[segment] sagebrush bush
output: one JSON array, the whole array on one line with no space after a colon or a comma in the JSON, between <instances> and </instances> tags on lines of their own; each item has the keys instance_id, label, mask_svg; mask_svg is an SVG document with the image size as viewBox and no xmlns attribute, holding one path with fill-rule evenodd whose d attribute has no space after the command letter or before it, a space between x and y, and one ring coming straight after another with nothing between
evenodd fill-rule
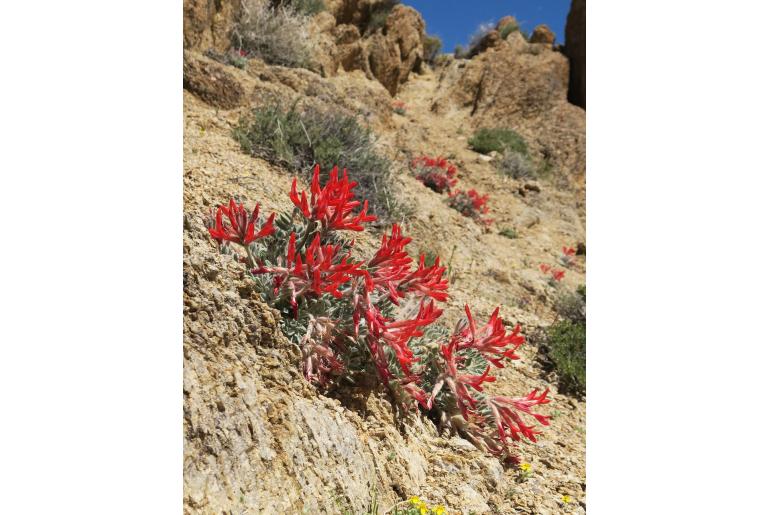
<instances>
[{"instance_id":1,"label":"sagebrush bush","mask_svg":"<svg viewBox=\"0 0 770 515\"><path fill-rule=\"evenodd\" d=\"M434 64L437 57L443 45L442 40L438 36L430 35L425 35L423 38L423 60L430 64Z\"/></svg>"},{"instance_id":2,"label":"sagebrush bush","mask_svg":"<svg viewBox=\"0 0 770 515\"><path fill-rule=\"evenodd\" d=\"M356 118L337 111L308 107L301 110L295 104L285 109L275 102L253 109L250 116L242 118L233 135L246 152L303 173L310 179L313 165L318 164L329 169L336 164L356 174L358 182L357 192L360 196L359 200L369 200L373 211L382 217L393 215L399 206L392 193L391 178L391 161L376 151L376 140L370 129L361 126Z\"/></svg>"},{"instance_id":3,"label":"sagebrush bush","mask_svg":"<svg viewBox=\"0 0 770 515\"><path fill-rule=\"evenodd\" d=\"M405 248L412 240L404 235L400 226L394 223L389 234L383 234L379 248L366 258L346 231L362 231L377 218L368 213L368 204L355 201L354 184L345 173L333 167L325 186L321 186L319 166L315 166L309 192L297 190L296 178L289 193L294 210L261 218L258 203L252 212L233 200L217 208L208 225L211 237L223 248L235 247L228 253L247 266L256 289L265 302L280 313L280 327L285 336L301 350L301 368L306 379L322 388L343 388L347 384L368 384L378 380L404 409L420 409L439 425L439 431L462 435L477 446L505 460L515 459L516 444L525 438L536 442L535 425L528 425L525 416L547 426L550 418L532 411L536 406L549 403L548 390L541 392L535 389L522 398L486 394L484 384L495 381L491 367L503 368L508 361L520 359L516 351L525 341L518 325L508 331L496 308L485 325L477 324L469 306L465 305L465 317L450 331L438 323L443 311L439 306L449 299L447 279L439 258L429 265L423 254L416 264Z\"/></svg>"},{"instance_id":4,"label":"sagebrush bush","mask_svg":"<svg viewBox=\"0 0 770 515\"><path fill-rule=\"evenodd\" d=\"M261 57L266 63L294 67L309 67L313 48L315 44L308 30L310 17L298 11L291 5L279 5L275 7L257 0L244 0L240 17L232 32L232 44L235 49L244 51L250 56Z\"/></svg>"},{"instance_id":5,"label":"sagebrush bush","mask_svg":"<svg viewBox=\"0 0 770 515\"><path fill-rule=\"evenodd\" d=\"M524 139L516 132L510 129L504 128L482 128L477 130L468 142L470 146L474 151L485 154L494 151L502 154L506 150L522 154L528 156L528 148Z\"/></svg>"},{"instance_id":6,"label":"sagebrush bush","mask_svg":"<svg viewBox=\"0 0 770 515\"><path fill-rule=\"evenodd\" d=\"M526 155L506 149L503 154L501 159L496 163L497 169L503 174L514 179L527 179L535 177L535 170L530 160Z\"/></svg>"}]
</instances>

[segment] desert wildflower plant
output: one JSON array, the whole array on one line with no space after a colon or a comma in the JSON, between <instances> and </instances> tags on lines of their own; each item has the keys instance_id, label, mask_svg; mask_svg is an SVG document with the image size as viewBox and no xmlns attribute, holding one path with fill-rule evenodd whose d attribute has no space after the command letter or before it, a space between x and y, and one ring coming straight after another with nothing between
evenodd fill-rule
<instances>
[{"instance_id":1,"label":"desert wildflower plant","mask_svg":"<svg viewBox=\"0 0 770 515\"><path fill-rule=\"evenodd\" d=\"M490 211L486 203L489 199L489 195L481 195L474 188L466 191L460 190L456 190L450 193L448 202L450 207L458 211L464 216L469 217L479 224L488 227L494 220L482 217Z\"/></svg>"},{"instance_id":2,"label":"desert wildflower plant","mask_svg":"<svg viewBox=\"0 0 770 515\"><path fill-rule=\"evenodd\" d=\"M392 103L392 108L395 113L402 116L406 115L407 109L405 102L398 100L394 100Z\"/></svg>"},{"instance_id":3,"label":"desert wildflower plant","mask_svg":"<svg viewBox=\"0 0 770 515\"><path fill-rule=\"evenodd\" d=\"M438 193L449 193L458 181L456 177L457 173L457 168L442 157L438 157L434 158L426 156L421 156L411 160L410 167L414 174L415 178L434 191Z\"/></svg>"},{"instance_id":4,"label":"desert wildflower plant","mask_svg":"<svg viewBox=\"0 0 770 515\"><path fill-rule=\"evenodd\" d=\"M361 232L377 218L369 212L368 202L356 200L354 181L334 166L322 185L320 166L315 166L309 192L298 190L297 179L293 181L289 194L294 210L263 217L258 206L251 210L233 200L218 207L209 222L209 232L220 248L245 265L262 299L281 314L280 327L287 338L301 349L303 375L310 382L325 390L372 376L391 392L396 403L408 410L420 409L436 421L440 430L465 437L481 449L507 461L518 462L516 447L523 440L536 441L535 425L528 425L527 416L542 425L549 425L549 417L535 412L537 406L549 403L548 390L533 390L522 398L486 394L484 384L496 381L491 370L503 368L509 361L518 360L517 350L525 341L518 325L507 330L496 308L485 325L476 321L469 306L465 305L465 316L451 331L437 323L443 314L440 305L448 300L448 282L439 258L429 265L423 253L416 263L405 250L411 240L396 223L382 236L379 248L369 257L360 257L351 233Z\"/></svg>"}]
</instances>

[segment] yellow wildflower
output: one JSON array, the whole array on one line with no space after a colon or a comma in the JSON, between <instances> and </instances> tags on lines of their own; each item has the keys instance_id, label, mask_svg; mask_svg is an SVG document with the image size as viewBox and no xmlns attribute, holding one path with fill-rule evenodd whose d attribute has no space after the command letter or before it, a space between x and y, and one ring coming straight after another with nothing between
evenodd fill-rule
<instances>
[{"instance_id":1,"label":"yellow wildflower","mask_svg":"<svg viewBox=\"0 0 770 515\"><path fill-rule=\"evenodd\" d=\"M418 496L412 496L409 500L410 503L414 505L419 505L421 502Z\"/></svg>"},{"instance_id":2,"label":"yellow wildflower","mask_svg":"<svg viewBox=\"0 0 770 515\"><path fill-rule=\"evenodd\" d=\"M571 502L572 499L571 498L569 495L563 495L562 498L562 502L566 504Z\"/></svg>"},{"instance_id":3,"label":"yellow wildflower","mask_svg":"<svg viewBox=\"0 0 770 515\"><path fill-rule=\"evenodd\" d=\"M442 506L444 505L438 505L432 509L433 510L431 511L437 515L445 515L446 512L444 507Z\"/></svg>"},{"instance_id":4,"label":"yellow wildflower","mask_svg":"<svg viewBox=\"0 0 770 515\"><path fill-rule=\"evenodd\" d=\"M521 463L520 465L520 469L525 472L529 472L531 469L531 465L528 463Z\"/></svg>"},{"instance_id":5,"label":"yellow wildflower","mask_svg":"<svg viewBox=\"0 0 770 515\"><path fill-rule=\"evenodd\" d=\"M420 507L420 515L426 515L428 514L428 510L426 506L423 503Z\"/></svg>"}]
</instances>

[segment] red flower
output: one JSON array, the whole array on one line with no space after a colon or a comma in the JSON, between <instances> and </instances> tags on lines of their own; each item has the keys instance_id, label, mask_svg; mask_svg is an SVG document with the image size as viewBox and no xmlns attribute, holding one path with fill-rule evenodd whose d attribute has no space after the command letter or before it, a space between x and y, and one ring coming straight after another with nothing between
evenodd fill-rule
<instances>
[{"instance_id":1,"label":"red flower","mask_svg":"<svg viewBox=\"0 0 770 515\"><path fill-rule=\"evenodd\" d=\"M404 298L407 293L413 293L417 295L431 297L442 302L447 300L448 281L442 278L446 267L441 267L438 258L432 266L426 267L424 262L425 256L421 256L417 269L412 272L411 268L412 260L404 249L411 239L402 235L401 229L398 224L393 224L390 238L384 234L380 247L367 265L370 276L371 285L375 288L388 293L388 297L392 303L398 305L400 298Z\"/></svg>"},{"instance_id":2,"label":"red flower","mask_svg":"<svg viewBox=\"0 0 770 515\"><path fill-rule=\"evenodd\" d=\"M536 443L536 435L540 433L533 430L535 426L527 426L518 412L526 413L534 418L541 424L546 426L550 424L548 416L533 413L531 409L536 405L549 403L550 399L546 399L549 389L544 390L539 396L536 388L526 397L513 398L500 396L494 396L486 399L487 406L491 412L497 427L499 440L504 446L508 446L508 440L515 441L521 441L520 433L532 441Z\"/></svg>"},{"instance_id":3,"label":"red flower","mask_svg":"<svg viewBox=\"0 0 770 515\"><path fill-rule=\"evenodd\" d=\"M498 316L499 307L494 311L486 325L481 328L477 328L469 307L466 304L465 309L468 323L460 325L453 336L458 342L458 350L473 348L483 355L488 362L499 368L503 368L502 359L507 358L513 360L519 359L515 352L525 341L524 336L520 335L520 326L518 325L509 333L507 333L502 321Z\"/></svg>"},{"instance_id":4,"label":"red flower","mask_svg":"<svg viewBox=\"0 0 770 515\"><path fill-rule=\"evenodd\" d=\"M440 157L436 158L431 158L424 155L413 160L411 164L411 168L417 168L416 178L429 188L439 193L447 192L451 190L458 182L455 176L458 170L445 159Z\"/></svg>"},{"instance_id":5,"label":"red flower","mask_svg":"<svg viewBox=\"0 0 770 515\"><path fill-rule=\"evenodd\" d=\"M315 238L305 251L305 258L303 262L301 252L296 252L296 233L291 233L284 266L266 267L262 265L251 271L255 274L270 273L275 275L275 294L277 295L281 287L285 288L291 305L296 315L297 305L296 298L306 294L314 294L319 296L327 292L337 298L343 297L339 288L349 281L351 277L366 274L360 269L361 263L348 262L349 255L339 256L340 246L328 245L320 245L320 235L316 234Z\"/></svg>"},{"instance_id":6,"label":"red flower","mask_svg":"<svg viewBox=\"0 0 770 515\"><path fill-rule=\"evenodd\" d=\"M486 219L481 216L489 211L488 207L485 205L489 198L489 195L481 195L473 189L466 191L457 190L449 194L449 205L460 212L464 216L473 218L476 222L487 226L492 223L492 219Z\"/></svg>"},{"instance_id":7,"label":"red flower","mask_svg":"<svg viewBox=\"0 0 770 515\"><path fill-rule=\"evenodd\" d=\"M551 266L543 263L538 266L543 274L548 274L551 269Z\"/></svg>"},{"instance_id":8,"label":"red flower","mask_svg":"<svg viewBox=\"0 0 770 515\"><path fill-rule=\"evenodd\" d=\"M482 393L484 382L493 382L497 379L489 375L490 366L480 375L461 373L465 358L457 354L458 348L458 339L452 338L449 342L440 346L440 351L443 358L444 371L435 384L428 402L428 407L431 407L436 396L445 383L452 392L463 417L467 420L471 411L475 408L477 401L470 393L467 387L470 387Z\"/></svg>"},{"instance_id":9,"label":"red flower","mask_svg":"<svg viewBox=\"0 0 770 515\"><path fill-rule=\"evenodd\" d=\"M570 257L575 256L576 252L577 251L573 248L571 248L563 247L562 250L564 256Z\"/></svg>"},{"instance_id":10,"label":"red flower","mask_svg":"<svg viewBox=\"0 0 770 515\"><path fill-rule=\"evenodd\" d=\"M561 270L553 269L552 272L552 278L556 281L560 281L564 278L565 274L565 270Z\"/></svg>"},{"instance_id":11,"label":"red flower","mask_svg":"<svg viewBox=\"0 0 770 515\"><path fill-rule=\"evenodd\" d=\"M417 269L408 275L399 283L398 288L399 293L404 292L409 292L430 297L442 302L446 301L448 297L446 291L448 288L448 281L442 278L446 268L440 266L440 261L437 256L433 265L429 267L425 267L425 255L420 255L420 261Z\"/></svg>"},{"instance_id":12,"label":"red flower","mask_svg":"<svg viewBox=\"0 0 770 515\"><path fill-rule=\"evenodd\" d=\"M343 170L343 178L338 180L338 169L335 165L330 174L329 179L324 187L320 188L320 165L315 165L311 186L311 195L309 204L304 190L300 196L297 191L297 179L293 181L290 194L290 198L294 204L306 218L320 222L323 228L331 230L344 230L363 231L363 223L374 221L378 218L373 215L367 215L368 201L364 201L363 209L354 215L352 211L360 205L359 201L354 200L353 189L358 183L349 181L346 170Z\"/></svg>"},{"instance_id":13,"label":"red flower","mask_svg":"<svg viewBox=\"0 0 770 515\"><path fill-rule=\"evenodd\" d=\"M255 224L259 217L259 206L258 202L250 216L242 204L236 204L234 199L230 199L229 206L220 205L217 209L215 221L215 226L209 228L210 235L221 244L224 241L231 241L246 246L257 239L265 237L275 232L273 225L275 216L274 212L255 235ZM227 215L230 224L223 221L223 215Z\"/></svg>"}]
</instances>

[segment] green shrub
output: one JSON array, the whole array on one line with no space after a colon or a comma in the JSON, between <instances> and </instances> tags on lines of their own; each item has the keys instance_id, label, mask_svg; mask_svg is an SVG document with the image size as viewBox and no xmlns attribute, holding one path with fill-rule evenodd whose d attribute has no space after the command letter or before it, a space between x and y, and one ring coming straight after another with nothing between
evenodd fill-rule
<instances>
[{"instance_id":1,"label":"green shrub","mask_svg":"<svg viewBox=\"0 0 770 515\"><path fill-rule=\"evenodd\" d=\"M549 328L546 335L546 344L548 356L554 364L558 372L561 386L565 392L585 395L586 387L586 293L585 286L580 286L575 293L563 296L557 303L556 309L561 319Z\"/></svg>"},{"instance_id":2,"label":"green shrub","mask_svg":"<svg viewBox=\"0 0 770 515\"><path fill-rule=\"evenodd\" d=\"M309 67L314 43L307 28L309 24L309 16L296 10L292 6L282 5L275 7L252 0L245 0L240 17L232 32L232 43L235 49L246 51L247 55L261 57L266 63L294 67Z\"/></svg>"},{"instance_id":3,"label":"green shrub","mask_svg":"<svg viewBox=\"0 0 770 515\"><path fill-rule=\"evenodd\" d=\"M586 327L584 323L574 323L567 320L563 320L556 323L549 328L547 336L548 340L548 355L555 365L558 371L560 382L565 391L584 395L586 386L586 346L585 337Z\"/></svg>"},{"instance_id":4,"label":"green shrub","mask_svg":"<svg viewBox=\"0 0 770 515\"><path fill-rule=\"evenodd\" d=\"M494 151L496 151L502 154L506 149L515 152L525 155L529 155L527 145L523 138L517 133L511 129L499 128L481 128L475 132L473 136L468 142L471 148L477 152L485 154Z\"/></svg>"},{"instance_id":5,"label":"green shrub","mask_svg":"<svg viewBox=\"0 0 770 515\"><path fill-rule=\"evenodd\" d=\"M467 58L468 51L467 50L462 44L457 44L454 49L454 54L455 58L459 59L463 59Z\"/></svg>"},{"instance_id":6,"label":"green shrub","mask_svg":"<svg viewBox=\"0 0 770 515\"><path fill-rule=\"evenodd\" d=\"M526 155L506 149L503 154L502 158L497 163L497 169L503 174L514 179L527 179L535 176L535 172L530 159Z\"/></svg>"},{"instance_id":7,"label":"green shrub","mask_svg":"<svg viewBox=\"0 0 770 515\"><path fill-rule=\"evenodd\" d=\"M374 150L376 142L371 131L359 124L355 117L338 112L310 107L299 110L296 104L285 110L276 102L252 110L250 115L241 119L233 134L244 151L272 162L281 164L310 177L313 165L318 163L325 172L337 165L340 169L347 168L353 180L359 183L357 190L362 199L369 199L371 210L379 216L392 216L397 206L390 189L391 162Z\"/></svg>"},{"instance_id":8,"label":"green shrub","mask_svg":"<svg viewBox=\"0 0 770 515\"><path fill-rule=\"evenodd\" d=\"M515 22L511 23L508 23L501 28L499 32L502 39L506 39L512 32L520 30L519 25Z\"/></svg>"},{"instance_id":9,"label":"green shrub","mask_svg":"<svg viewBox=\"0 0 770 515\"><path fill-rule=\"evenodd\" d=\"M438 36L426 35L423 38L423 60L428 63L433 64L438 56L443 44L442 40Z\"/></svg>"},{"instance_id":10,"label":"green shrub","mask_svg":"<svg viewBox=\"0 0 770 515\"><path fill-rule=\"evenodd\" d=\"M507 227L505 227L499 231L499 235L503 236L510 239L514 239L518 238L518 234L515 228Z\"/></svg>"}]
</instances>

